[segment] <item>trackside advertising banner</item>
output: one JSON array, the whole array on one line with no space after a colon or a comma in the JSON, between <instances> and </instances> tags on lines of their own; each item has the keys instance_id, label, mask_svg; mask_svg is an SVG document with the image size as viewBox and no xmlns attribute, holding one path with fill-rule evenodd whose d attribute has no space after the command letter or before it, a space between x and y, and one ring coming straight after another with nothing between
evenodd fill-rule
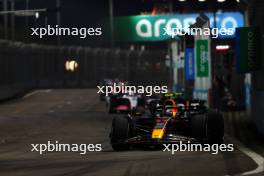
<instances>
[{"instance_id":1,"label":"trackside advertising banner","mask_svg":"<svg viewBox=\"0 0 264 176\"><path fill-rule=\"evenodd\" d=\"M208 59L209 61L208 44L208 40L200 39L198 40L196 40L196 63L197 77L209 77L209 66Z\"/></svg>"},{"instance_id":2,"label":"trackside advertising banner","mask_svg":"<svg viewBox=\"0 0 264 176\"><path fill-rule=\"evenodd\" d=\"M240 73L248 73L252 71L259 70L261 67L261 34L259 28L251 27L243 27L241 28L237 28L236 33L236 63L237 71Z\"/></svg>"},{"instance_id":3,"label":"trackside advertising banner","mask_svg":"<svg viewBox=\"0 0 264 176\"><path fill-rule=\"evenodd\" d=\"M154 16L150 15L128 16L115 17L113 21L114 21L114 36L116 41L158 41L167 40L173 38L166 32L170 32L176 29L180 29L186 31L190 25L195 23L196 19L199 15L197 12L192 14L184 14L162 15L156 15ZM205 13L205 15L209 17L211 26L209 27L213 28L213 27L217 29L218 37L223 38L231 38L235 37L235 28L244 26L244 22L242 13L236 12L224 12L222 13L216 13L214 18L214 13ZM232 29L233 33L226 35L222 35L220 31L223 30L227 30Z\"/></svg>"},{"instance_id":4,"label":"trackside advertising banner","mask_svg":"<svg viewBox=\"0 0 264 176\"><path fill-rule=\"evenodd\" d=\"M186 48L185 51L185 61L184 65L185 69L185 79L188 80L194 80L195 76L195 69L194 54L194 48Z\"/></svg>"}]
</instances>

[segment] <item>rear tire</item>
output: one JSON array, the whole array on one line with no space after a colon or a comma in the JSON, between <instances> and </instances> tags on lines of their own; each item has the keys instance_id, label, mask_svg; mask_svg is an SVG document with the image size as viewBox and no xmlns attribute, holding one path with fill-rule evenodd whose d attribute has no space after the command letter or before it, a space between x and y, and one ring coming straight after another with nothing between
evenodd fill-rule
<instances>
[{"instance_id":1,"label":"rear tire","mask_svg":"<svg viewBox=\"0 0 264 176\"><path fill-rule=\"evenodd\" d=\"M130 135L130 126L129 119L125 117L119 116L115 116L112 123L112 128L110 138L111 136L111 144L113 149L118 151L123 150L128 150L130 146L126 143L124 143L124 139L125 141Z\"/></svg>"},{"instance_id":2,"label":"rear tire","mask_svg":"<svg viewBox=\"0 0 264 176\"><path fill-rule=\"evenodd\" d=\"M219 112L218 111L210 110L207 114L206 135L206 139L209 144L219 144L223 143L224 131L224 120L222 114Z\"/></svg>"}]
</instances>

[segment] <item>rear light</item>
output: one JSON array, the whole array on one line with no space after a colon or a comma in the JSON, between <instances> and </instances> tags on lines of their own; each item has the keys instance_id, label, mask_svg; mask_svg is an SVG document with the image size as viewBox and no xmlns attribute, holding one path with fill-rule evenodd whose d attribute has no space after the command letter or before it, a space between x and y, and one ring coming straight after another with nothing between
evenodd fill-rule
<instances>
[{"instance_id":1,"label":"rear light","mask_svg":"<svg viewBox=\"0 0 264 176\"><path fill-rule=\"evenodd\" d=\"M176 118L176 117L178 110L177 108L173 108L172 111L172 117L175 118Z\"/></svg>"},{"instance_id":2,"label":"rear light","mask_svg":"<svg viewBox=\"0 0 264 176\"><path fill-rule=\"evenodd\" d=\"M118 110L129 110L131 108L127 105L120 105L115 108Z\"/></svg>"},{"instance_id":3,"label":"rear light","mask_svg":"<svg viewBox=\"0 0 264 176\"><path fill-rule=\"evenodd\" d=\"M177 108L173 108L172 111L173 113L177 113L178 111L178 109Z\"/></svg>"}]
</instances>

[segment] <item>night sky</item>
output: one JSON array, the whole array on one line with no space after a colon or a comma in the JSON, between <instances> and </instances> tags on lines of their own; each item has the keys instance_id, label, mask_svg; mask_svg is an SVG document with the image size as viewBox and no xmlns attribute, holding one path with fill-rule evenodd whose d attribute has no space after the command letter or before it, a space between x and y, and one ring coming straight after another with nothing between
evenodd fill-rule
<instances>
[{"instance_id":1,"label":"night sky","mask_svg":"<svg viewBox=\"0 0 264 176\"><path fill-rule=\"evenodd\" d=\"M63 25L85 25L94 24L100 20L109 16L109 7L108 0L61 0L61 15ZM117 16L138 15L142 12L151 11L154 4L149 2L151 1L146 2L146 0L114 0L114 15ZM56 19L55 13L52 10L55 10L56 0L29 0L29 9L47 8L51 10L48 15L49 17L49 23L54 24L56 23L55 19ZM26 5L25 0L17 0L16 5L16 9L25 9Z\"/></svg>"}]
</instances>

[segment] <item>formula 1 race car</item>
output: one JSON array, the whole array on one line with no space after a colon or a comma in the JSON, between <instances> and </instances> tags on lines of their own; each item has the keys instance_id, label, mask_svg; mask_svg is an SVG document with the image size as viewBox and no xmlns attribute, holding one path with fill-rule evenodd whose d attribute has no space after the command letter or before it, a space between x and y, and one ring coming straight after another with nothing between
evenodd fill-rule
<instances>
[{"instance_id":1,"label":"formula 1 race car","mask_svg":"<svg viewBox=\"0 0 264 176\"><path fill-rule=\"evenodd\" d=\"M169 143L186 142L198 143L219 144L223 143L224 129L224 122L221 113L215 110L211 110L206 107L204 101L180 98L177 96L175 97L170 94L153 103L150 103L150 107L143 112L135 112L134 114L120 115L113 118L110 136L111 145L114 150L128 150L131 146L142 145L152 146L165 144Z\"/></svg>"}]
</instances>

